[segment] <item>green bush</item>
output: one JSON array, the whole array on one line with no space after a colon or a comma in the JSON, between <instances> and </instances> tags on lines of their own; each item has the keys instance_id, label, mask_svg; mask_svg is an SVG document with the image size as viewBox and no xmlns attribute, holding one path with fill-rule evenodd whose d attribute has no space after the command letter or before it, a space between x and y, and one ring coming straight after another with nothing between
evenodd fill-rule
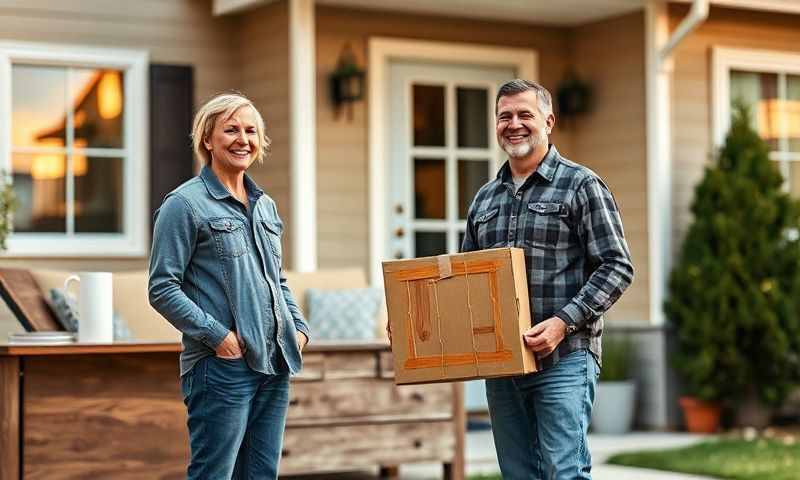
<instances>
[{"instance_id":1,"label":"green bush","mask_svg":"<svg viewBox=\"0 0 800 480\"><path fill-rule=\"evenodd\" d=\"M736 402L754 393L766 404L778 404L798 381L800 342L800 246L797 239L800 228L800 205L781 189L783 181L776 164L769 159L769 148L751 127L748 109L739 103L734 110L731 129L714 165L706 168L704 179L697 185L691 211L694 217L669 280L669 297L665 304L667 317L676 328L679 349L674 356L674 364L689 394L705 400L726 400Z\"/></svg>"},{"instance_id":2,"label":"green bush","mask_svg":"<svg viewBox=\"0 0 800 480\"><path fill-rule=\"evenodd\" d=\"M611 382L625 381L631 378L631 364L633 360L633 351L631 342L626 338L605 335L602 339L602 366L600 376L600 381Z\"/></svg>"}]
</instances>

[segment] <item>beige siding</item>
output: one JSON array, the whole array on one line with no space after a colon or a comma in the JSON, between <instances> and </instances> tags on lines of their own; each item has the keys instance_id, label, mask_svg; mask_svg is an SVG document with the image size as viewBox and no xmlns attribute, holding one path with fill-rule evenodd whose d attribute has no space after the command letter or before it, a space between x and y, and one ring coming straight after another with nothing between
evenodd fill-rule
<instances>
[{"instance_id":1,"label":"beige siding","mask_svg":"<svg viewBox=\"0 0 800 480\"><path fill-rule=\"evenodd\" d=\"M572 127L573 159L597 172L608 184L615 196L622 213L626 235L636 271L634 283L607 316L612 324L615 320L648 322L649 312L646 170L644 31L644 21L642 13L636 13L585 25L574 29L572 53L576 69L581 76L590 83L594 91L594 108L592 112L578 118Z\"/></svg>"},{"instance_id":2,"label":"beige siding","mask_svg":"<svg viewBox=\"0 0 800 480\"><path fill-rule=\"evenodd\" d=\"M267 133L272 141L271 153L262 165L255 164L248 172L254 179L276 202L285 227L283 246L285 265L291 265L290 237L291 233L290 176L290 109L288 3L282 0L239 17L238 62L241 73L240 90L252 99L264 118L267 126Z\"/></svg>"},{"instance_id":3,"label":"beige siding","mask_svg":"<svg viewBox=\"0 0 800 480\"><path fill-rule=\"evenodd\" d=\"M711 122L713 107L711 97L711 49L716 46L759 49L800 53L800 16L755 11L712 8L708 20L680 44L676 52L673 86L673 236L673 253L678 253L692 217L689 210L694 194L694 187L702 177L704 168L712 157L713 145ZM687 14L683 6L674 6L669 9L673 28Z\"/></svg>"},{"instance_id":4,"label":"beige siding","mask_svg":"<svg viewBox=\"0 0 800 480\"><path fill-rule=\"evenodd\" d=\"M317 132L319 264L321 268L356 266L369 270L368 176L368 126L366 101L355 103L351 116L336 116L331 104L328 89L328 76L334 69L340 52L346 44L350 44L359 62L367 71L366 54L368 39L374 36L420 39L437 41L474 43L535 49L539 55L540 82L552 89L564 73L568 59L568 31L564 29L392 13L361 11L318 6L316 22L317 34ZM570 132L558 130L552 139L566 155L570 153Z\"/></svg>"}]
</instances>

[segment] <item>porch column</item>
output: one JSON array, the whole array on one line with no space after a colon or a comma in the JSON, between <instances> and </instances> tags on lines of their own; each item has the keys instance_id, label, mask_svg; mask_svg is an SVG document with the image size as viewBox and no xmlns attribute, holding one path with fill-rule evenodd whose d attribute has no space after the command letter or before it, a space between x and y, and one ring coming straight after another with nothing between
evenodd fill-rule
<instances>
[{"instance_id":1,"label":"porch column","mask_svg":"<svg viewBox=\"0 0 800 480\"><path fill-rule=\"evenodd\" d=\"M315 35L314 0L289 0L290 88L290 166L291 230L292 256L291 269L300 272L313 271L317 269L316 172L316 146L315 113L316 90L315 79Z\"/></svg>"},{"instance_id":2,"label":"porch column","mask_svg":"<svg viewBox=\"0 0 800 480\"><path fill-rule=\"evenodd\" d=\"M659 0L651 0L646 6L645 14L646 88L646 144L647 166L647 203L649 262L650 323L654 325L664 325L663 305L671 260L672 211L671 196L672 161L671 142L671 98L670 83L673 61L669 59L662 62L661 51L669 37L668 15L666 2Z\"/></svg>"}]
</instances>

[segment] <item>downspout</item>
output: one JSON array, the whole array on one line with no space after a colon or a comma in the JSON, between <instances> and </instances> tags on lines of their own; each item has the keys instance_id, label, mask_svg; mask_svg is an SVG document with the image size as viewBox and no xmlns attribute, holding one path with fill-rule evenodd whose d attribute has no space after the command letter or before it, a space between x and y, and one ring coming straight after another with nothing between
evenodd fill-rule
<instances>
[{"instance_id":1,"label":"downspout","mask_svg":"<svg viewBox=\"0 0 800 480\"><path fill-rule=\"evenodd\" d=\"M671 84L674 64L673 57L674 48L707 18L709 9L709 0L694 0L689 13L671 35L669 31L669 18L666 1L660 0L649 0L645 7L646 77L646 126L648 247L649 287L649 317L651 325L660 326L666 322L663 308L672 261L672 118L671 109L672 105ZM670 394L666 371L653 381L649 397L653 406L648 417L644 422L655 428L667 428L673 416L670 411ZM660 356L667 365L666 341Z\"/></svg>"},{"instance_id":2,"label":"downspout","mask_svg":"<svg viewBox=\"0 0 800 480\"><path fill-rule=\"evenodd\" d=\"M707 19L709 11L709 4L708 0L694 0L691 6L689 13L681 22L665 45L660 49L659 56L662 62L668 59L676 46L692 31Z\"/></svg>"}]
</instances>

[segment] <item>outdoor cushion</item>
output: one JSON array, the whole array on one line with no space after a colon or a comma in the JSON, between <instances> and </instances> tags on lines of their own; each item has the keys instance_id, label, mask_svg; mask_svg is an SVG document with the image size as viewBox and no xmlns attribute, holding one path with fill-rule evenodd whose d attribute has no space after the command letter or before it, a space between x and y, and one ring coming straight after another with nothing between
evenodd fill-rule
<instances>
[{"instance_id":1,"label":"outdoor cushion","mask_svg":"<svg viewBox=\"0 0 800 480\"><path fill-rule=\"evenodd\" d=\"M307 289L306 294L309 307L309 315L308 319L312 337L321 340L367 340L374 339L375 335L377 314L383 300L383 293L380 289L372 288L359 288L355 289L341 289L329 290Z\"/></svg>"}]
</instances>

